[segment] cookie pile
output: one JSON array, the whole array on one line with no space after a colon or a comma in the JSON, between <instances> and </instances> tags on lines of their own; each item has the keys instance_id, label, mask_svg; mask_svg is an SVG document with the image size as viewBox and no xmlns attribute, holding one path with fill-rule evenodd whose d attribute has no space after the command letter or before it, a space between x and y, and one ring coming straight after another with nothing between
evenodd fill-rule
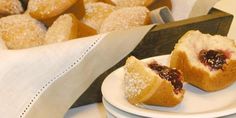
<instances>
[{"instance_id":1,"label":"cookie pile","mask_svg":"<svg viewBox=\"0 0 236 118\"><path fill-rule=\"evenodd\" d=\"M151 17L154 17L149 15L150 10L151 10L149 6L153 6L155 2L152 0L0 0L0 39L2 44L3 49L22 49L27 48L60 42L98 34L108 32L127 29L139 26L151 24ZM161 3L158 3L158 8Z\"/></svg>"}]
</instances>

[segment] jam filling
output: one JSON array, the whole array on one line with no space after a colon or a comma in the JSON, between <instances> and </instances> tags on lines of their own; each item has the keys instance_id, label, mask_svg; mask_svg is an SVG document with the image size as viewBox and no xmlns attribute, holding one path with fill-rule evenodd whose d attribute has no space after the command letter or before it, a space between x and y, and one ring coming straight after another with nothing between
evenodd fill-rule
<instances>
[{"instance_id":1,"label":"jam filling","mask_svg":"<svg viewBox=\"0 0 236 118\"><path fill-rule=\"evenodd\" d=\"M149 64L148 63L149 68L150 68L163 79L165 79L171 82L171 83L174 87L174 92L177 94L182 90L183 84L181 80L181 73L176 69L172 69L166 66L159 65L157 62L153 62Z\"/></svg>"},{"instance_id":2,"label":"jam filling","mask_svg":"<svg viewBox=\"0 0 236 118\"><path fill-rule=\"evenodd\" d=\"M215 70L222 69L223 71L223 65L227 63L226 62L227 57L223 51L221 50L201 50L199 54L199 58L200 62L207 66L209 66L211 70Z\"/></svg>"}]
</instances>

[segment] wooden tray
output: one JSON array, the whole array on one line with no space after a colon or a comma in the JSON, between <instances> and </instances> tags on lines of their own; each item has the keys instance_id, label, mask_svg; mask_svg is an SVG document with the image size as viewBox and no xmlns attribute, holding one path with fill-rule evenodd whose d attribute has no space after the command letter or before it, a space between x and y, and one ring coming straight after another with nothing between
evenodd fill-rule
<instances>
[{"instance_id":1,"label":"wooden tray","mask_svg":"<svg viewBox=\"0 0 236 118\"><path fill-rule=\"evenodd\" d=\"M124 65L125 61L128 56L133 55L140 59L155 56L166 54L170 54L173 49L175 44L181 36L190 30L199 30L203 33L208 33L213 35L215 34L219 34L225 36L226 36L229 30L233 17L233 15L224 12L213 8L208 14L203 16L192 18L186 20L178 21L160 25L155 26L144 38L136 48L128 55L118 63L98 77L93 83L83 94L74 104L72 107L77 107L79 106L97 102L101 102L102 98L101 89L101 85L106 76L116 69Z\"/></svg>"}]
</instances>

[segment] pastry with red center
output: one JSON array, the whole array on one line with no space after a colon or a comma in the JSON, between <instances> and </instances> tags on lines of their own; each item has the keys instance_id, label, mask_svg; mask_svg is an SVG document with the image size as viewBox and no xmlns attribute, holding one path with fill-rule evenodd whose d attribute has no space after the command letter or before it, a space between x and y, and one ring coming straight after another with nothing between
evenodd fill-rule
<instances>
[{"instance_id":1,"label":"pastry with red center","mask_svg":"<svg viewBox=\"0 0 236 118\"><path fill-rule=\"evenodd\" d=\"M184 74L185 81L203 90L208 91L214 91L223 89L227 87L233 83L236 79L235 72L236 74L236 48L233 40L227 38L222 36L217 35L213 36L208 34L203 34L198 31L189 31L183 36L175 46L174 50L172 52L171 57L170 66L181 70Z\"/></svg>"},{"instance_id":2,"label":"pastry with red center","mask_svg":"<svg viewBox=\"0 0 236 118\"><path fill-rule=\"evenodd\" d=\"M183 86L183 78L182 74L179 70L167 67L167 66L162 65L155 61L154 60L148 63L143 62L139 60L132 56L127 59L125 66L124 87L125 95L128 100L130 103L135 105L142 104L154 105L165 106L174 106L178 104L182 101L184 93Z\"/></svg>"}]
</instances>

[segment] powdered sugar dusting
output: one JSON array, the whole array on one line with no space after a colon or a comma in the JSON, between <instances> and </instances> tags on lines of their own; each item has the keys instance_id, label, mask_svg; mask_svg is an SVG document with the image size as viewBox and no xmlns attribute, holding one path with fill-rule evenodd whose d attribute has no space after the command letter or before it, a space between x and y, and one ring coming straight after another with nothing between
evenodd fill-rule
<instances>
[{"instance_id":1,"label":"powdered sugar dusting","mask_svg":"<svg viewBox=\"0 0 236 118\"><path fill-rule=\"evenodd\" d=\"M130 7L122 8L118 10L115 11L108 16L104 21L100 29L100 31L101 33L113 31L117 30L121 30L135 27L143 25L146 25L147 17L148 19L148 14L149 10L145 7L144 7L138 6L140 7Z\"/></svg>"},{"instance_id":2,"label":"powdered sugar dusting","mask_svg":"<svg viewBox=\"0 0 236 118\"><path fill-rule=\"evenodd\" d=\"M0 35L5 42L9 49L16 49L32 47L36 46L41 45L43 44L45 35L46 33L46 29L44 25L38 21L30 17L30 16L26 14L24 15L13 15L6 17L4 17L0 19Z\"/></svg>"},{"instance_id":3,"label":"powdered sugar dusting","mask_svg":"<svg viewBox=\"0 0 236 118\"><path fill-rule=\"evenodd\" d=\"M30 0L28 4L28 8L29 12L38 12L38 14L51 14L49 13L55 12L61 9L62 10L66 9L70 6L76 2L76 0Z\"/></svg>"},{"instance_id":4,"label":"powdered sugar dusting","mask_svg":"<svg viewBox=\"0 0 236 118\"><path fill-rule=\"evenodd\" d=\"M144 89L150 84L151 80L151 79L141 75L142 74L131 72L127 72L127 69L125 69L124 83L125 89L124 87L125 91L125 96L128 98L133 98L139 95L143 89Z\"/></svg>"},{"instance_id":5,"label":"powdered sugar dusting","mask_svg":"<svg viewBox=\"0 0 236 118\"><path fill-rule=\"evenodd\" d=\"M82 18L82 22L95 29L98 31L99 31L99 30L101 26L101 25L107 16L108 17L115 9L115 7L111 5L105 3L99 2L95 3L89 3L85 5L86 14L85 15L83 19Z\"/></svg>"},{"instance_id":6,"label":"powdered sugar dusting","mask_svg":"<svg viewBox=\"0 0 236 118\"><path fill-rule=\"evenodd\" d=\"M72 24L73 19L71 15L69 14L63 14L65 15L61 15L56 21L55 20L51 27L49 27L48 31L47 31L45 39L45 43L49 44L52 43L60 42L64 41L69 40L72 27L73 23Z\"/></svg>"}]
</instances>

